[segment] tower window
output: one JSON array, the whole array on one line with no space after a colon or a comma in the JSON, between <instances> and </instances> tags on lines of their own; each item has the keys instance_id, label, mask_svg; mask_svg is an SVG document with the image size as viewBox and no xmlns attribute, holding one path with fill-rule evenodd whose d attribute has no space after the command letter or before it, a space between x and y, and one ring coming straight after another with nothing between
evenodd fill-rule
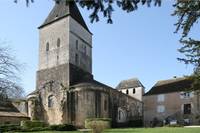
<instances>
[{"instance_id":1,"label":"tower window","mask_svg":"<svg viewBox=\"0 0 200 133\"><path fill-rule=\"evenodd\" d=\"M76 40L76 50L78 50L78 40Z\"/></svg>"},{"instance_id":2,"label":"tower window","mask_svg":"<svg viewBox=\"0 0 200 133\"><path fill-rule=\"evenodd\" d=\"M129 94L129 90L127 88L126 93L127 94Z\"/></svg>"},{"instance_id":3,"label":"tower window","mask_svg":"<svg viewBox=\"0 0 200 133\"><path fill-rule=\"evenodd\" d=\"M79 57L78 54L75 54L75 62L78 66L79 61Z\"/></svg>"},{"instance_id":4,"label":"tower window","mask_svg":"<svg viewBox=\"0 0 200 133\"><path fill-rule=\"evenodd\" d=\"M86 46L84 46L84 52L86 55L87 50Z\"/></svg>"},{"instance_id":5,"label":"tower window","mask_svg":"<svg viewBox=\"0 0 200 133\"><path fill-rule=\"evenodd\" d=\"M136 91L134 87L133 89L133 93L134 95Z\"/></svg>"},{"instance_id":6,"label":"tower window","mask_svg":"<svg viewBox=\"0 0 200 133\"><path fill-rule=\"evenodd\" d=\"M57 46L59 49L60 45L60 38L58 38L57 41Z\"/></svg>"},{"instance_id":7,"label":"tower window","mask_svg":"<svg viewBox=\"0 0 200 133\"><path fill-rule=\"evenodd\" d=\"M53 95L50 95L48 98L48 106L49 108L53 107Z\"/></svg>"},{"instance_id":8,"label":"tower window","mask_svg":"<svg viewBox=\"0 0 200 133\"><path fill-rule=\"evenodd\" d=\"M47 42L46 45L46 50L48 53L49 49L49 42Z\"/></svg>"}]
</instances>

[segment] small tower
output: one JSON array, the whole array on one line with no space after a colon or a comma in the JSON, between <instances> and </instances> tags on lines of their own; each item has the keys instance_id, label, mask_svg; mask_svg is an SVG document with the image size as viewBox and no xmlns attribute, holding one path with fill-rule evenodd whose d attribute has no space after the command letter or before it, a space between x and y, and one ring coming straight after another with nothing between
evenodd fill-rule
<instances>
[{"instance_id":1,"label":"small tower","mask_svg":"<svg viewBox=\"0 0 200 133\"><path fill-rule=\"evenodd\" d=\"M135 98L139 100L140 101L142 101L143 96L145 87L144 87L140 81L136 78L131 78L133 79L124 80L120 82L116 88L117 90L128 95L130 95L130 96Z\"/></svg>"},{"instance_id":2,"label":"small tower","mask_svg":"<svg viewBox=\"0 0 200 133\"><path fill-rule=\"evenodd\" d=\"M92 34L89 30L82 17L75 2L69 2L61 1L60 3L56 3L53 9L48 16L44 22L39 28L39 69L37 73L37 89L40 89L44 87L44 84L49 83L55 81L61 83L66 86L69 86L73 84L78 82L92 79Z\"/></svg>"}]
</instances>

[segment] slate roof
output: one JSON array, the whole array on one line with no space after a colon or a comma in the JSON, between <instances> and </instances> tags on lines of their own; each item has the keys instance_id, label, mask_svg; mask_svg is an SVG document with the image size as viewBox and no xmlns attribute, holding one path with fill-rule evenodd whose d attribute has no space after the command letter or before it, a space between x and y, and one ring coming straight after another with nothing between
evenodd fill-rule
<instances>
[{"instance_id":1,"label":"slate roof","mask_svg":"<svg viewBox=\"0 0 200 133\"><path fill-rule=\"evenodd\" d=\"M86 82L81 82L74 85L71 87L85 87L83 86L87 87L91 87L89 86L95 87L93 86L99 87L103 87L113 89L113 88L98 81L94 80L90 80Z\"/></svg>"},{"instance_id":2,"label":"slate roof","mask_svg":"<svg viewBox=\"0 0 200 133\"><path fill-rule=\"evenodd\" d=\"M52 10L44 22L39 28L39 29L47 25L52 23L65 17L70 15L70 16L74 19L87 30L87 31L91 33L88 28L78 8L75 2L73 1L67 2L64 0L63 0L60 2L55 4L54 8Z\"/></svg>"},{"instance_id":3,"label":"slate roof","mask_svg":"<svg viewBox=\"0 0 200 133\"><path fill-rule=\"evenodd\" d=\"M19 112L17 108L14 107L10 101L0 101L0 118L1 116L8 117L27 117L27 116Z\"/></svg>"},{"instance_id":4,"label":"slate roof","mask_svg":"<svg viewBox=\"0 0 200 133\"><path fill-rule=\"evenodd\" d=\"M34 90L34 91L28 94L28 96L31 95L37 94L38 92L38 90Z\"/></svg>"},{"instance_id":5,"label":"slate roof","mask_svg":"<svg viewBox=\"0 0 200 133\"><path fill-rule=\"evenodd\" d=\"M186 78L173 78L175 79L164 80L158 81L151 89L151 90L146 93L145 96L150 95L162 94L174 92L178 92L185 91L189 89L192 83L192 81Z\"/></svg>"},{"instance_id":6,"label":"slate roof","mask_svg":"<svg viewBox=\"0 0 200 133\"><path fill-rule=\"evenodd\" d=\"M13 112L18 112L18 110L13 106L11 102L7 101L0 101L0 111Z\"/></svg>"},{"instance_id":7,"label":"slate roof","mask_svg":"<svg viewBox=\"0 0 200 133\"><path fill-rule=\"evenodd\" d=\"M136 78L131 78L133 79L124 80L120 82L116 88L116 89L120 89L118 90L123 89L132 88L143 87L144 89L144 87L140 81Z\"/></svg>"}]
</instances>

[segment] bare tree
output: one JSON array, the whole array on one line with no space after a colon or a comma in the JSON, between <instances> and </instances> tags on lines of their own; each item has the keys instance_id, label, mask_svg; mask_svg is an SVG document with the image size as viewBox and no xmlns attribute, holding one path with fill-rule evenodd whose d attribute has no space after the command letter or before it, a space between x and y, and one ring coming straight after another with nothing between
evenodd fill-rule
<instances>
[{"instance_id":1,"label":"bare tree","mask_svg":"<svg viewBox=\"0 0 200 133\"><path fill-rule=\"evenodd\" d=\"M10 50L9 48L4 46L0 46L0 99L9 98L15 98L23 96L24 92L22 87L21 87L19 82L20 80L19 75L18 77L20 70L20 66L17 62L15 58L10 54Z\"/></svg>"}]
</instances>

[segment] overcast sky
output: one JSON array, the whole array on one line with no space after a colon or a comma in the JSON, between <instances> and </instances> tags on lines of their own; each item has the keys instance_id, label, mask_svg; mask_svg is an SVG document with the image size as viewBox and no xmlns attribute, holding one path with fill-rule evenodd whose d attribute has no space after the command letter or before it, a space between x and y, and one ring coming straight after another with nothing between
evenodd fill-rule
<instances>
[{"instance_id":1,"label":"overcast sky","mask_svg":"<svg viewBox=\"0 0 200 133\"><path fill-rule=\"evenodd\" d=\"M192 67L184 65L183 63L178 62L176 58L183 56L176 51L181 45L179 42L180 34L174 34L175 28L174 23L176 23L176 17L172 17L173 9L172 5L174 1L164 1L161 7L151 7L153 8L140 7L136 12L128 13L128 14L116 8L113 17L114 24L107 24L105 19L101 17L100 22L92 24L89 19L89 11L81 9L81 12L90 30L93 34L93 74L95 79L110 86L115 87L122 80L137 77L142 83L146 87L146 91L150 89L158 80L163 80L172 78L176 76L180 77L192 73ZM39 36L37 27L41 25L54 5L53 0L37 0L27 8L22 0L17 4L13 3L12 0L0 0L0 16L1 20L0 31L0 42L7 42L6 44L13 48L12 54L14 54L19 62L25 64L21 74L22 84L26 91L28 93L36 89L35 86L36 74L38 63L38 54ZM196 36L197 31L193 30L192 33Z\"/></svg>"}]
</instances>

